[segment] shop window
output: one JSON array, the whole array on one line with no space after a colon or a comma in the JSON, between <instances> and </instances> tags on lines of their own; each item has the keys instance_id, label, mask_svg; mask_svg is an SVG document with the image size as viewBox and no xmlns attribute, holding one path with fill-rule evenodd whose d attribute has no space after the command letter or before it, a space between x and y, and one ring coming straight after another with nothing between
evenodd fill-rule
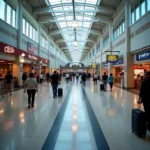
<instances>
[{"instance_id":1,"label":"shop window","mask_svg":"<svg viewBox=\"0 0 150 150\"><path fill-rule=\"evenodd\" d=\"M3 21L5 18L5 2L2 0L0 0L0 17Z\"/></svg>"},{"instance_id":2,"label":"shop window","mask_svg":"<svg viewBox=\"0 0 150 150\"><path fill-rule=\"evenodd\" d=\"M12 10L12 25L15 29L16 25L16 11L14 10Z\"/></svg>"},{"instance_id":3,"label":"shop window","mask_svg":"<svg viewBox=\"0 0 150 150\"><path fill-rule=\"evenodd\" d=\"M146 12L146 8L145 10L146 6L145 8L145 2L144 0L141 4L141 16L143 16Z\"/></svg>"},{"instance_id":4,"label":"shop window","mask_svg":"<svg viewBox=\"0 0 150 150\"><path fill-rule=\"evenodd\" d=\"M136 22L140 17L140 10L138 5L136 8Z\"/></svg>"},{"instance_id":5,"label":"shop window","mask_svg":"<svg viewBox=\"0 0 150 150\"><path fill-rule=\"evenodd\" d=\"M6 22L9 24L11 24L11 8L8 4L7 7L7 18Z\"/></svg>"},{"instance_id":6,"label":"shop window","mask_svg":"<svg viewBox=\"0 0 150 150\"><path fill-rule=\"evenodd\" d=\"M147 0L148 10L149 12L150 8L150 0Z\"/></svg>"}]
</instances>

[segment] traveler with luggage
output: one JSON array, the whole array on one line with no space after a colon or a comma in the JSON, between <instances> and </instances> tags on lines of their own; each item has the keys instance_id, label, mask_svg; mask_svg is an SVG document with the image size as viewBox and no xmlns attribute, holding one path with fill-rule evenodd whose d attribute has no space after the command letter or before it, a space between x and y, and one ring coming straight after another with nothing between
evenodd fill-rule
<instances>
[{"instance_id":1,"label":"traveler with luggage","mask_svg":"<svg viewBox=\"0 0 150 150\"><path fill-rule=\"evenodd\" d=\"M107 83L108 77L106 74L106 72L104 72L104 76L103 74L102 79L104 87L104 91L106 91L107 87Z\"/></svg>"},{"instance_id":2,"label":"traveler with luggage","mask_svg":"<svg viewBox=\"0 0 150 150\"><path fill-rule=\"evenodd\" d=\"M9 89L10 95L12 95L12 86L11 86L13 82L13 77L10 70L9 72L8 70L8 72L5 77L5 80L6 88Z\"/></svg>"},{"instance_id":3,"label":"traveler with luggage","mask_svg":"<svg viewBox=\"0 0 150 150\"><path fill-rule=\"evenodd\" d=\"M60 84L60 77L55 70L52 76L51 75L50 81L52 86L53 92L53 97L54 99L57 95L58 84Z\"/></svg>"},{"instance_id":4,"label":"traveler with luggage","mask_svg":"<svg viewBox=\"0 0 150 150\"><path fill-rule=\"evenodd\" d=\"M33 107L34 107L34 103L35 97L36 92L38 92L38 85L36 79L34 78L34 74L32 73L30 73L29 78L26 80L24 88L24 91L25 93L27 88L28 100L28 108ZM32 98L32 103L31 101Z\"/></svg>"},{"instance_id":5,"label":"traveler with luggage","mask_svg":"<svg viewBox=\"0 0 150 150\"><path fill-rule=\"evenodd\" d=\"M85 86L86 82L86 73L83 72L81 77L81 81L84 86Z\"/></svg>"},{"instance_id":6,"label":"traveler with luggage","mask_svg":"<svg viewBox=\"0 0 150 150\"><path fill-rule=\"evenodd\" d=\"M138 104L139 102L139 104L143 103L144 108L147 118L146 116L148 123L148 129L150 132L150 72L146 72L144 76L144 79L141 85L139 96Z\"/></svg>"},{"instance_id":7,"label":"traveler with luggage","mask_svg":"<svg viewBox=\"0 0 150 150\"><path fill-rule=\"evenodd\" d=\"M97 85L97 81L98 75L95 73L93 77L94 85Z\"/></svg>"},{"instance_id":8,"label":"traveler with luggage","mask_svg":"<svg viewBox=\"0 0 150 150\"><path fill-rule=\"evenodd\" d=\"M108 80L110 87L111 92L112 90L114 81L114 77L113 77L112 73L111 73Z\"/></svg>"}]
</instances>

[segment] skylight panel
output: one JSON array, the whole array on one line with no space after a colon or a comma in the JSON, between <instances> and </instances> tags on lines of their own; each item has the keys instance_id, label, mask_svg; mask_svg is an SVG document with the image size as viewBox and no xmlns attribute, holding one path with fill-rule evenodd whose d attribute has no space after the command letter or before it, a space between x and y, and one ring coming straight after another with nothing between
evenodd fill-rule
<instances>
[{"instance_id":1,"label":"skylight panel","mask_svg":"<svg viewBox=\"0 0 150 150\"><path fill-rule=\"evenodd\" d=\"M84 17L84 20L92 20L92 18L90 17Z\"/></svg>"},{"instance_id":2,"label":"skylight panel","mask_svg":"<svg viewBox=\"0 0 150 150\"><path fill-rule=\"evenodd\" d=\"M66 16L66 20L73 20L73 16Z\"/></svg>"},{"instance_id":3,"label":"skylight panel","mask_svg":"<svg viewBox=\"0 0 150 150\"><path fill-rule=\"evenodd\" d=\"M61 7L56 7L52 9L55 11L59 10L63 10L63 8Z\"/></svg>"},{"instance_id":4,"label":"skylight panel","mask_svg":"<svg viewBox=\"0 0 150 150\"><path fill-rule=\"evenodd\" d=\"M83 16L76 16L76 20L82 21L83 20Z\"/></svg>"},{"instance_id":5,"label":"skylight panel","mask_svg":"<svg viewBox=\"0 0 150 150\"><path fill-rule=\"evenodd\" d=\"M84 0L75 0L75 2L84 3L86 1Z\"/></svg>"},{"instance_id":6,"label":"skylight panel","mask_svg":"<svg viewBox=\"0 0 150 150\"><path fill-rule=\"evenodd\" d=\"M95 7L91 7L85 6L85 10L95 10Z\"/></svg>"},{"instance_id":7,"label":"skylight panel","mask_svg":"<svg viewBox=\"0 0 150 150\"><path fill-rule=\"evenodd\" d=\"M66 10L72 10L73 12L73 6L64 6L63 9Z\"/></svg>"},{"instance_id":8,"label":"skylight panel","mask_svg":"<svg viewBox=\"0 0 150 150\"><path fill-rule=\"evenodd\" d=\"M59 21L63 21L64 20L65 22L65 17L58 17L57 20Z\"/></svg>"},{"instance_id":9,"label":"skylight panel","mask_svg":"<svg viewBox=\"0 0 150 150\"><path fill-rule=\"evenodd\" d=\"M66 23L65 22L61 22L60 24L59 22L59 26L62 28L66 27Z\"/></svg>"},{"instance_id":10,"label":"skylight panel","mask_svg":"<svg viewBox=\"0 0 150 150\"><path fill-rule=\"evenodd\" d=\"M62 2L59 0L49 0L49 1L51 5L60 4Z\"/></svg>"},{"instance_id":11,"label":"skylight panel","mask_svg":"<svg viewBox=\"0 0 150 150\"><path fill-rule=\"evenodd\" d=\"M61 0L62 3L71 3L73 1L71 0Z\"/></svg>"},{"instance_id":12,"label":"skylight panel","mask_svg":"<svg viewBox=\"0 0 150 150\"><path fill-rule=\"evenodd\" d=\"M91 4L95 4L96 5L97 4L97 0L86 0L85 4L86 3Z\"/></svg>"}]
</instances>

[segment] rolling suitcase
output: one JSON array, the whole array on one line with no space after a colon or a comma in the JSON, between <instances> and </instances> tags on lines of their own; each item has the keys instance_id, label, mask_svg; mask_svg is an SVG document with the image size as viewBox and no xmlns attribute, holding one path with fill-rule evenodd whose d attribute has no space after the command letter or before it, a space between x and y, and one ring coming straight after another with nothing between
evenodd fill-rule
<instances>
[{"instance_id":1,"label":"rolling suitcase","mask_svg":"<svg viewBox=\"0 0 150 150\"><path fill-rule=\"evenodd\" d=\"M104 90L104 84L100 84L100 90Z\"/></svg>"},{"instance_id":2,"label":"rolling suitcase","mask_svg":"<svg viewBox=\"0 0 150 150\"><path fill-rule=\"evenodd\" d=\"M62 88L58 88L58 95L59 97L63 96L63 89Z\"/></svg>"},{"instance_id":3,"label":"rolling suitcase","mask_svg":"<svg viewBox=\"0 0 150 150\"><path fill-rule=\"evenodd\" d=\"M141 137L146 135L146 117L145 112L141 111L143 110L137 109L132 109L132 132L138 136Z\"/></svg>"}]
</instances>

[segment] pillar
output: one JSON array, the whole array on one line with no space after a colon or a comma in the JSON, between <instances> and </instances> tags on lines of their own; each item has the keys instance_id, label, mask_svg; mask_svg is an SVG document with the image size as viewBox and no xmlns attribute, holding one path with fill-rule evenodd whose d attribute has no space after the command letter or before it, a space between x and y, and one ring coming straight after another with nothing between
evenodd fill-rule
<instances>
[{"instance_id":1,"label":"pillar","mask_svg":"<svg viewBox=\"0 0 150 150\"><path fill-rule=\"evenodd\" d=\"M38 31L37 29L38 35L38 56L41 56L41 26L42 25L38 24Z\"/></svg>"},{"instance_id":2,"label":"pillar","mask_svg":"<svg viewBox=\"0 0 150 150\"><path fill-rule=\"evenodd\" d=\"M16 59L16 61L13 65L13 73L14 77L16 77L18 81L18 86L22 86L23 85L22 82L23 69L23 65L24 64L20 63L20 57L22 56L18 56Z\"/></svg>"},{"instance_id":3,"label":"pillar","mask_svg":"<svg viewBox=\"0 0 150 150\"><path fill-rule=\"evenodd\" d=\"M112 40L113 36L113 26L111 22L109 25L109 51L112 51L112 44L113 38ZM112 63L108 63L108 74L109 76L111 72L112 74L113 64ZM109 53L112 54L112 52Z\"/></svg>"},{"instance_id":4,"label":"pillar","mask_svg":"<svg viewBox=\"0 0 150 150\"><path fill-rule=\"evenodd\" d=\"M130 11L131 9L129 1L125 1L125 40L126 38L125 42L125 46L124 61L124 87L127 88L133 88L134 86L134 76L133 61L133 57L130 52L130 25L131 15L131 11Z\"/></svg>"},{"instance_id":5,"label":"pillar","mask_svg":"<svg viewBox=\"0 0 150 150\"><path fill-rule=\"evenodd\" d=\"M22 21L23 23L22 10L22 1L20 0L18 0L17 6L16 19L16 23L18 31L17 32L17 37L18 35L17 42L17 46L20 50L22 47L22 29L23 31L22 27L23 29L22 24L23 24Z\"/></svg>"},{"instance_id":6,"label":"pillar","mask_svg":"<svg viewBox=\"0 0 150 150\"><path fill-rule=\"evenodd\" d=\"M101 78L103 74L103 70L104 66L102 62L103 54L102 52L103 48L103 35L101 33L100 40L100 76Z\"/></svg>"}]
</instances>

